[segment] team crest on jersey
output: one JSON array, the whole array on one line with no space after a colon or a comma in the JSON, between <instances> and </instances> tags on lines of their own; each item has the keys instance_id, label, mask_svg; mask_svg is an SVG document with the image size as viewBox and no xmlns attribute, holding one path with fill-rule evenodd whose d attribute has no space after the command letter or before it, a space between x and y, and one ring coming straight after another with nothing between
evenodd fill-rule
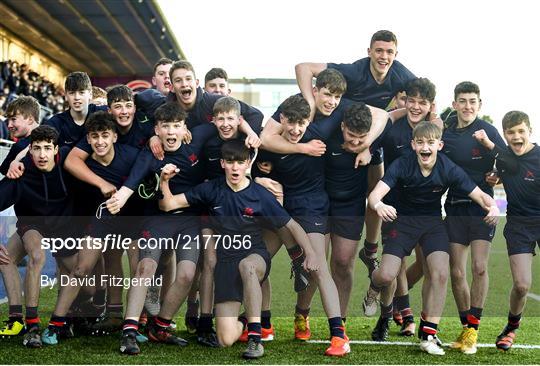
<instances>
[{"instance_id":1,"label":"team crest on jersey","mask_svg":"<svg viewBox=\"0 0 540 366\"><path fill-rule=\"evenodd\" d=\"M207 122L211 122L213 119L213 115L209 114L205 116L207 117L206 118Z\"/></svg>"},{"instance_id":2,"label":"team crest on jersey","mask_svg":"<svg viewBox=\"0 0 540 366\"><path fill-rule=\"evenodd\" d=\"M395 229L393 229L389 231L388 236L393 239L397 238L398 234L398 231Z\"/></svg>"},{"instance_id":3,"label":"team crest on jersey","mask_svg":"<svg viewBox=\"0 0 540 366\"><path fill-rule=\"evenodd\" d=\"M533 172L529 170L528 169L525 175L524 180L529 181L535 181L535 177Z\"/></svg>"},{"instance_id":4,"label":"team crest on jersey","mask_svg":"<svg viewBox=\"0 0 540 366\"><path fill-rule=\"evenodd\" d=\"M245 209L244 207L243 215L249 217L253 217L254 213L254 212L253 208L247 207Z\"/></svg>"},{"instance_id":5,"label":"team crest on jersey","mask_svg":"<svg viewBox=\"0 0 540 366\"><path fill-rule=\"evenodd\" d=\"M481 152L479 148L473 148L471 153L472 157L473 160L482 159Z\"/></svg>"},{"instance_id":6,"label":"team crest on jersey","mask_svg":"<svg viewBox=\"0 0 540 366\"><path fill-rule=\"evenodd\" d=\"M196 154L192 153L192 154L188 156L188 159L191 161L192 165L193 166L197 164L198 162L198 158Z\"/></svg>"},{"instance_id":7,"label":"team crest on jersey","mask_svg":"<svg viewBox=\"0 0 540 366\"><path fill-rule=\"evenodd\" d=\"M148 230L144 230L141 232L141 236L146 239L150 239L152 236L150 231Z\"/></svg>"}]
</instances>

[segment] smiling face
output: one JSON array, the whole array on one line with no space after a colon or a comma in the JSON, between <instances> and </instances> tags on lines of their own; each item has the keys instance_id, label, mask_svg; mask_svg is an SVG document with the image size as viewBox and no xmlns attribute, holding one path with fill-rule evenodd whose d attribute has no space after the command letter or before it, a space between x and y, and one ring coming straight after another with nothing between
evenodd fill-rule
<instances>
[{"instance_id":1,"label":"smiling face","mask_svg":"<svg viewBox=\"0 0 540 366\"><path fill-rule=\"evenodd\" d=\"M471 123L476 119L478 114L481 107L481 101L477 93L461 93L457 95L456 100L452 104L453 108L457 111L458 123L465 126Z\"/></svg>"},{"instance_id":2,"label":"smiling face","mask_svg":"<svg viewBox=\"0 0 540 366\"><path fill-rule=\"evenodd\" d=\"M350 129L342 122L341 124L341 128L345 146L357 147L363 143L366 139L368 135L368 132L360 132L354 131Z\"/></svg>"},{"instance_id":3,"label":"smiling face","mask_svg":"<svg viewBox=\"0 0 540 366\"><path fill-rule=\"evenodd\" d=\"M110 108L110 112L114 118L117 125L120 130L127 130L131 127L133 122L136 109L133 101L116 101L111 104Z\"/></svg>"},{"instance_id":4,"label":"smiling face","mask_svg":"<svg viewBox=\"0 0 540 366\"><path fill-rule=\"evenodd\" d=\"M24 115L18 112L14 115L8 117L7 123L8 129L13 137L19 138L23 138L29 136L31 129L32 125L35 123L34 118L30 116L24 117Z\"/></svg>"},{"instance_id":5,"label":"smiling face","mask_svg":"<svg viewBox=\"0 0 540 366\"><path fill-rule=\"evenodd\" d=\"M314 86L313 91L315 102L315 106L318 112L325 116L329 116L338 106L340 102L342 97L342 93L332 93L328 88L324 87L318 88Z\"/></svg>"},{"instance_id":6,"label":"smiling face","mask_svg":"<svg viewBox=\"0 0 540 366\"><path fill-rule=\"evenodd\" d=\"M196 100L197 93L197 89L199 82L192 71L183 68L175 69L171 76L174 93L176 94L177 101L178 101L184 110L191 110L195 104Z\"/></svg>"},{"instance_id":7,"label":"smiling face","mask_svg":"<svg viewBox=\"0 0 540 366\"><path fill-rule=\"evenodd\" d=\"M205 84L205 91L212 94L216 94L226 96L230 95L231 91L228 85L228 81L223 78L214 78L216 79L208 80Z\"/></svg>"},{"instance_id":8,"label":"smiling face","mask_svg":"<svg viewBox=\"0 0 540 366\"><path fill-rule=\"evenodd\" d=\"M298 143L304 135L307 128L309 124L309 120L308 118L298 121L291 121L286 117L282 114L280 114L280 122L282 126L282 131L283 129L282 135L285 139L291 143Z\"/></svg>"},{"instance_id":9,"label":"smiling face","mask_svg":"<svg viewBox=\"0 0 540 366\"><path fill-rule=\"evenodd\" d=\"M176 151L180 146L184 137L185 137L187 130L184 121L176 121L172 122L158 121L155 127L155 133L159 138L162 144L165 151Z\"/></svg>"},{"instance_id":10,"label":"smiling face","mask_svg":"<svg viewBox=\"0 0 540 366\"><path fill-rule=\"evenodd\" d=\"M58 146L56 146L51 142L43 140L41 141L36 141L31 143L29 151L33 161L38 170L45 172L51 172L55 165L55 156L58 152Z\"/></svg>"},{"instance_id":11,"label":"smiling face","mask_svg":"<svg viewBox=\"0 0 540 366\"><path fill-rule=\"evenodd\" d=\"M397 45L393 42L379 41L375 41L368 50L368 55L370 59L370 69L374 77L382 79L386 76L394 60L397 55Z\"/></svg>"},{"instance_id":12,"label":"smiling face","mask_svg":"<svg viewBox=\"0 0 540 366\"><path fill-rule=\"evenodd\" d=\"M113 145L117 140L117 135L114 131L110 130L106 130L104 131L92 131L87 134L87 140L91 147L95 155L100 158L103 158L112 153L113 149Z\"/></svg>"},{"instance_id":13,"label":"smiling face","mask_svg":"<svg viewBox=\"0 0 540 366\"><path fill-rule=\"evenodd\" d=\"M527 126L525 122L508 129L504 130L504 136L507 143L514 153L518 156L524 155L532 149L534 145L530 141L530 136L532 132L531 128Z\"/></svg>"},{"instance_id":14,"label":"smiling face","mask_svg":"<svg viewBox=\"0 0 540 366\"><path fill-rule=\"evenodd\" d=\"M220 137L224 140L229 140L237 137L238 133L238 128L240 124L240 120L238 114L232 110L228 112L219 112L214 118L214 122L218 130Z\"/></svg>"},{"instance_id":15,"label":"smiling face","mask_svg":"<svg viewBox=\"0 0 540 366\"><path fill-rule=\"evenodd\" d=\"M437 152L441 150L443 146L443 142L441 140L434 137L415 137L411 142L412 149L416 152L417 158L419 163L421 167L427 168L431 168L435 164L437 157Z\"/></svg>"},{"instance_id":16,"label":"smiling face","mask_svg":"<svg viewBox=\"0 0 540 366\"><path fill-rule=\"evenodd\" d=\"M430 111L432 104L429 100L418 96L407 96L405 105L407 112L407 118L411 125L414 126L420 122L426 120L427 115Z\"/></svg>"}]
</instances>

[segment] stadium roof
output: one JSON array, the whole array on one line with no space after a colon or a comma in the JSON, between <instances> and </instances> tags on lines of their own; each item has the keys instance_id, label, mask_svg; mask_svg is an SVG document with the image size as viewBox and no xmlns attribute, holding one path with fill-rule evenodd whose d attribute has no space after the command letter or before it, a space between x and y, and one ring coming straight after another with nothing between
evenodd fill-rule
<instances>
[{"instance_id":1,"label":"stadium roof","mask_svg":"<svg viewBox=\"0 0 540 366\"><path fill-rule=\"evenodd\" d=\"M68 71L83 70L95 77L149 75L154 62L161 57L168 57L172 59L186 59L159 7L154 0L42 0L38 1L28 0L1 0L0 5L0 18L4 27Z\"/></svg>"}]
</instances>

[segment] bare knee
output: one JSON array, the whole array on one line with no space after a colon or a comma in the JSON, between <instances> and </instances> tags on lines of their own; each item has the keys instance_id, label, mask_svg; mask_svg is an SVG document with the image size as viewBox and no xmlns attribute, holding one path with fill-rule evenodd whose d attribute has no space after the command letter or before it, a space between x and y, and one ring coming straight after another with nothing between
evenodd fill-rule
<instances>
[{"instance_id":1,"label":"bare knee","mask_svg":"<svg viewBox=\"0 0 540 366\"><path fill-rule=\"evenodd\" d=\"M448 269L446 268L437 268L439 269L432 270L430 274L431 282L435 284L442 285L446 285L446 284L448 280Z\"/></svg>"},{"instance_id":2,"label":"bare knee","mask_svg":"<svg viewBox=\"0 0 540 366\"><path fill-rule=\"evenodd\" d=\"M157 263L152 260L145 258L139 262L138 267L137 265L136 277L143 278L149 278L153 276L155 274L157 266Z\"/></svg>"},{"instance_id":3,"label":"bare knee","mask_svg":"<svg viewBox=\"0 0 540 366\"><path fill-rule=\"evenodd\" d=\"M245 259L239 262L239 269L242 276L244 278L252 276L256 276L256 267L255 262Z\"/></svg>"},{"instance_id":4,"label":"bare knee","mask_svg":"<svg viewBox=\"0 0 540 366\"><path fill-rule=\"evenodd\" d=\"M472 268L472 272L475 277L482 277L487 275L487 263L484 261L473 261Z\"/></svg>"},{"instance_id":5,"label":"bare knee","mask_svg":"<svg viewBox=\"0 0 540 366\"><path fill-rule=\"evenodd\" d=\"M180 266L177 270L176 278L177 282L184 284L190 284L192 283L195 276L196 268L194 265L193 268L184 266Z\"/></svg>"},{"instance_id":6,"label":"bare knee","mask_svg":"<svg viewBox=\"0 0 540 366\"><path fill-rule=\"evenodd\" d=\"M236 341L235 337L230 334L234 333L235 332L228 331L221 329L217 329L217 331L216 331L219 344L223 347L229 347L233 345Z\"/></svg>"},{"instance_id":7,"label":"bare knee","mask_svg":"<svg viewBox=\"0 0 540 366\"><path fill-rule=\"evenodd\" d=\"M43 267L45 263L45 254L43 250L37 249L38 250L33 250L28 256L28 267L33 269L37 269L41 270Z\"/></svg>"},{"instance_id":8,"label":"bare knee","mask_svg":"<svg viewBox=\"0 0 540 366\"><path fill-rule=\"evenodd\" d=\"M465 280L465 270L464 272L461 268L453 267L451 270L451 278L453 282L457 281L461 281Z\"/></svg>"},{"instance_id":9,"label":"bare knee","mask_svg":"<svg viewBox=\"0 0 540 366\"><path fill-rule=\"evenodd\" d=\"M333 255L331 260L333 272L338 274L341 275L349 275L353 273L354 263L354 256L352 259L348 257L342 256L336 256L335 258Z\"/></svg>"},{"instance_id":10,"label":"bare knee","mask_svg":"<svg viewBox=\"0 0 540 366\"><path fill-rule=\"evenodd\" d=\"M526 297L529 291L531 283L527 281L518 281L514 283L513 288L515 293L521 298L522 298Z\"/></svg>"}]
</instances>

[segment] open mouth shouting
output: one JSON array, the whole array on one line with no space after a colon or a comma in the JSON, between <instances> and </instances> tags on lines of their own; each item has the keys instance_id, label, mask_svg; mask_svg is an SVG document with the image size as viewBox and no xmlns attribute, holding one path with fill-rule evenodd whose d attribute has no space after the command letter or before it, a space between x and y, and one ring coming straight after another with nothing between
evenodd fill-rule
<instances>
[{"instance_id":1,"label":"open mouth shouting","mask_svg":"<svg viewBox=\"0 0 540 366\"><path fill-rule=\"evenodd\" d=\"M429 162L430 159L432 155L432 152L428 150L429 151L420 151L420 158L422 162Z\"/></svg>"}]
</instances>

